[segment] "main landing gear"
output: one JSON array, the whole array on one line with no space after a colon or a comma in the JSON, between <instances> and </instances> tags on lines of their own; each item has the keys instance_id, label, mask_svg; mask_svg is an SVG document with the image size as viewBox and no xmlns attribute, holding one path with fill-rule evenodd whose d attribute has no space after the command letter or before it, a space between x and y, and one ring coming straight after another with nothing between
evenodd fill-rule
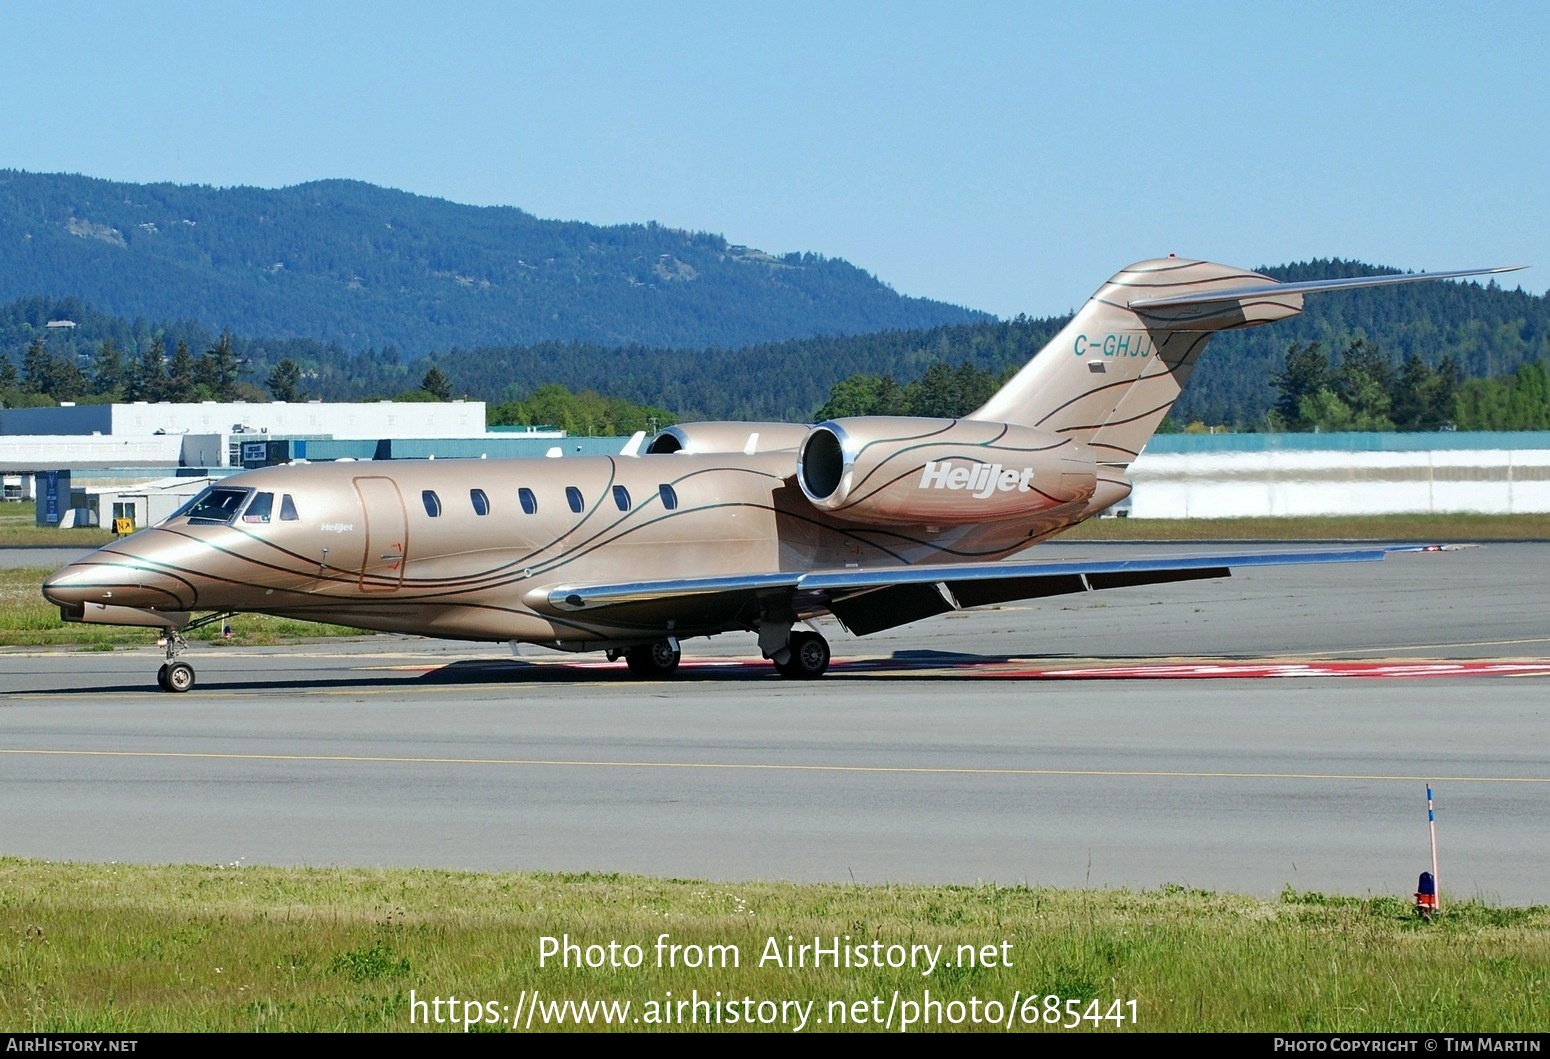
<instances>
[{"instance_id":1,"label":"main landing gear","mask_svg":"<svg viewBox=\"0 0 1550 1059\"><path fill-rule=\"evenodd\" d=\"M650 677L661 677L669 675L677 669L681 659L681 651L675 638L629 648L624 651L624 657L629 670L637 676Z\"/></svg>"},{"instance_id":2,"label":"main landing gear","mask_svg":"<svg viewBox=\"0 0 1550 1059\"><path fill-rule=\"evenodd\" d=\"M784 677L794 679L815 679L821 677L827 669L831 659L831 650L825 638L816 632L803 631L792 633L788 643L789 657L785 662L775 661L776 670Z\"/></svg>"},{"instance_id":3,"label":"main landing gear","mask_svg":"<svg viewBox=\"0 0 1550 1059\"><path fill-rule=\"evenodd\" d=\"M800 631L790 633L783 650L770 657L781 676L792 679L817 679L825 673L831 661L831 649L825 638L816 632ZM681 653L676 637L622 649L611 649L606 653L610 661L623 657L631 673L643 677L665 678L675 672L681 662Z\"/></svg>"}]
</instances>

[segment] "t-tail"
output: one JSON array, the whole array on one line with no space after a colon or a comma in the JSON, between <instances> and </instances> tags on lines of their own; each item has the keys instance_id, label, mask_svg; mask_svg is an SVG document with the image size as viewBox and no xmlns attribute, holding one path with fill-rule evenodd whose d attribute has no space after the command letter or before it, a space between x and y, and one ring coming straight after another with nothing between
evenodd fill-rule
<instances>
[{"instance_id":1,"label":"t-tail","mask_svg":"<svg viewBox=\"0 0 1550 1059\"><path fill-rule=\"evenodd\" d=\"M1171 257L1140 262L1122 270L1100 288L1046 347L970 418L1034 427L1087 444L1098 465L1122 471L1136 458L1175 402L1212 334L1277 321L1300 313L1306 293L1507 272L1522 266L1281 283L1256 272L1209 262Z\"/></svg>"}]
</instances>

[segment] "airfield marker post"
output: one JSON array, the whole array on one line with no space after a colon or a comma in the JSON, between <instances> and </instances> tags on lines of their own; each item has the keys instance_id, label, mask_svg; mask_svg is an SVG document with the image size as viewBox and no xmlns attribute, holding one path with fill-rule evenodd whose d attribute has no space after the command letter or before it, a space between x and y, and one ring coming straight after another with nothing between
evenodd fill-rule
<instances>
[{"instance_id":1,"label":"airfield marker post","mask_svg":"<svg viewBox=\"0 0 1550 1059\"><path fill-rule=\"evenodd\" d=\"M1428 811L1428 817L1432 859L1432 870L1433 884L1435 888L1438 873L1437 848L1432 786L1428 783L1426 790ZM1440 889L1435 889L1433 897L1433 911L1440 911Z\"/></svg>"}]
</instances>

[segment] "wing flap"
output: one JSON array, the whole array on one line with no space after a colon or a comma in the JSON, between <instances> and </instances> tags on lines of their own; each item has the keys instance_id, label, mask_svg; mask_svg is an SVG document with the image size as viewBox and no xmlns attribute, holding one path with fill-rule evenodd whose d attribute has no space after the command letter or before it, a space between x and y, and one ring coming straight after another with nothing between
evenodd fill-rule
<instances>
[{"instance_id":1,"label":"wing flap","mask_svg":"<svg viewBox=\"0 0 1550 1059\"><path fill-rule=\"evenodd\" d=\"M1057 574L1048 576L1016 577L993 580L948 582L949 589L964 608L992 605L1017 600L1033 599L1057 595L1079 593L1087 590L1087 585L1081 574Z\"/></svg>"},{"instance_id":2,"label":"wing flap","mask_svg":"<svg viewBox=\"0 0 1550 1059\"><path fill-rule=\"evenodd\" d=\"M653 581L547 586L528 592L526 602L537 610L646 624L669 615L682 624L725 622L733 613L758 613L762 602L773 601L806 617L831 612L854 633L864 635L956 609L1086 591L1230 576L1232 568L1375 561L1385 558L1385 548L1160 557L1103 561L1016 561L777 572Z\"/></svg>"},{"instance_id":3,"label":"wing flap","mask_svg":"<svg viewBox=\"0 0 1550 1059\"><path fill-rule=\"evenodd\" d=\"M830 600L826 608L851 632L857 635L866 635L958 609L959 604L944 591L944 586L939 583L897 585Z\"/></svg>"},{"instance_id":4,"label":"wing flap","mask_svg":"<svg viewBox=\"0 0 1550 1059\"><path fill-rule=\"evenodd\" d=\"M1231 577L1231 569L1224 566L1194 568L1182 570L1128 571L1108 573L1095 573L1087 576L1089 587L1094 591L1116 588L1199 579Z\"/></svg>"}]
</instances>

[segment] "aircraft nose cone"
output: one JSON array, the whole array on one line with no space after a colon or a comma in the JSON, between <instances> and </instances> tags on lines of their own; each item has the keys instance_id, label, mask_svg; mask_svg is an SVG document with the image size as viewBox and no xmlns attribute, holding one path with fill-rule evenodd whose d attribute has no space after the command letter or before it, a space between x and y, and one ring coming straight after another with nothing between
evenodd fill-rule
<instances>
[{"instance_id":1,"label":"aircraft nose cone","mask_svg":"<svg viewBox=\"0 0 1550 1059\"><path fill-rule=\"evenodd\" d=\"M78 604L99 599L100 593L98 587L83 583L83 571L73 566L57 571L45 579L41 587L42 595L50 602L57 605Z\"/></svg>"},{"instance_id":2,"label":"aircraft nose cone","mask_svg":"<svg viewBox=\"0 0 1550 1059\"><path fill-rule=\"evenodd\" d=\"M57 606L74 606L97 603L128 607L170 610L187 610L192 608L194 593L190 585L180 579L155 571L140 569L127 563L88 559L70 565L49 576L41 585L43 596Z\"/></svg>"}]
</instances>

